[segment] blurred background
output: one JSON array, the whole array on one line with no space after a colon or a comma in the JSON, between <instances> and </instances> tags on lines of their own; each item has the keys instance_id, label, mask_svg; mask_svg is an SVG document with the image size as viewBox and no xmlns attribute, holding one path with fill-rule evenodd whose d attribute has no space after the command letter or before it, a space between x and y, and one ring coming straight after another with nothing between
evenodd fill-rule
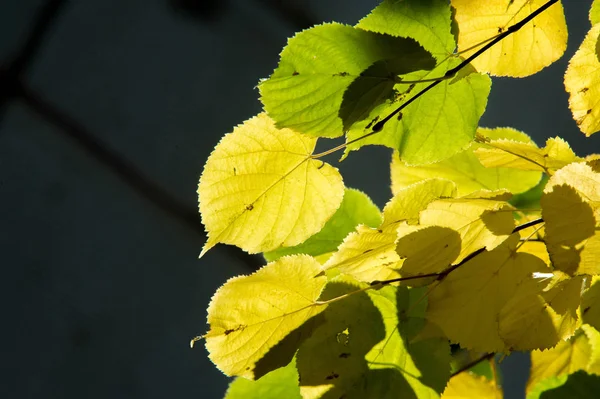
<instances>
[{"instance_id":1,"label":"blurred background","mask_svg":"<svg viewBox=\"0 0 600 399\"><path fill-rule=\"evenodd\" d=\"M202 344L190 350L189 339L206 331L206 309L212 293L231 276L250 273L262 264L262 260L221 244L198 261L205 236L197 210L196 186L206 158L223 134L261 110L255 85L276 67L280 50L293 33L317 23L334 20L354 24L379 2L372 0L84 0L4 0L0 6L0 244L2 271L0 285L1 398L221 398L229 381L211 363ZM533 136L539 145L555 134L566 138L581 156L600 149L600 137L585 139L571 118L562 82L567 63L588 30L588 1L567 1L565 6L570 32L568 51L561 60L533 77L521 80L495 79L482 126L512 126ZM339 165L347 185L367 192L381 208L389 198L389 149L366 147ZM507 397L518 398L527 377L527 356L517 354L504 361Z\"/></svg>"}]
</instances>

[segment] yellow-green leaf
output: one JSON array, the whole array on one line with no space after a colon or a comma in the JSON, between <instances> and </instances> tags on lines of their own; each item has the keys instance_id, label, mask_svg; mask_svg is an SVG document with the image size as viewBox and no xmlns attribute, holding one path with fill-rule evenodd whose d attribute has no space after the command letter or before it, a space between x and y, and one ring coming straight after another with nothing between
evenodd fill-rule
<instances>
[{"instance_id":1,"label":"yellow-green leaf","mask_svg":"<svg viewBox=\"0 0 600 399\"><path fill-rule=\"evenodd\" d=\"M486 251L469 260L451 272L436 286L431 291L428 300L427 318L438 325L451 341L459 343L462 347L483 352L497 352L519 348L514 342L505 342L499 327L501 312L523 282L533 280L535 284L529 288L536 294L541 294L547 282L535 277L534 273L546 273L550 271L542 260L530 254L516 252L519 237L515 233L501 245L490 251ZM522 334L544 335L543 340L550 331L539 331L535 333L529 330L523 330ZM515 336L514 330L511 336Z\"/></svg>"},{"instance_id":2,"label":"yellow-green leaf","mask_svg":"<svg viewBox=\"0 0 600 399\"><path fill-rule=\"evenodd\" d=\"M498 325L501 338L510 349L519 350L546 349L555 346L558 342L571 336L580 325L577 312L580 303L583 278L581 277L563 279L563 275L557 274L548 284L548 279L544 276L539 276L535 278L528 278L523 280L500 311L498 318Z\"/></svg>"},{"instance_id":3,"label":"yellow-green leaf","mask_svg":"<svg viewBox=\"0 0 600 399\"><path fill-rule=\"evenodd\" d=\"M472 61L473 66L480 72L486 72L496 76L524 77L534 74L560 58L566 49L567 41L567 28L562 5L558 2L543 12L516 32L508 36ZM489 40L525 18L537 9L545 4L547 0L516 0L512 1L500 0L479 1L475 0L451 0L452 5L455 9L455 18L458 24L458 49L464 57L470 56Z\"/></svg>"},{"instance_id":4,"label":"yellow-green leaf","mask_svg":"<svg viewBox=\"0 0 600 399\"><path fill-rule=\"evenodd\" d=\"M258 379L260 380L252 381L242 377L236 378L229 386L224 399L301 399L298 383L298 371L297 373L295 362L292 362L286 366L273 371Z\"/></svg>"},{"instance_id":5,"label":"yellow-green leaf","mask_svg":"<svg viewBox=\"0 0 600 399\"><path fill-rule=\"evenodd\" d=\"M460 253L453 263L458 263L474 252L482 248L492 249L503 241L511 234L514 227L514 220L512 214L513 209L507 202L484 199L458 198L456 199L442 199L431 202L420 214L419 224L429 226L434 225L454 229L460 236L461 246Z\"/></svg>"},{"instance_id":6,"label":"yellow-green leaf","mask_svg":"<svg viewBox=\"0 0 600 399\"><path fill-rule=\"evenodd\" d=\"M202 220L208 233L208 239L203 248L202 255L219 242L236 245L250 253L263 252L282 247L297 245L319 231L340 205L344 191L342 179L337 169L322 161L310 158L317 140L288 129L278 129L267 115L263 113L247 121L222 139L208 159L201 177L198 192Z\"/></svg>"},{"instance_id":7,"label":"yellow-green leaf","mask_svg":"<svg viewBox=\"0 0 600 399\"><path fill-rule=\"evenodd\" d=\"M355 189L346 189L343 200L340 206L333 216L329 219L321 231L311 237L301 244L293 247L287 247L264 253L265 260L272 261L282 256L301 253L316 256L334 252L347 235L352 231L360 224L364 224L371 227L376 227L380 225L382 221L382 216L380 211L368 196L364 193Z\"/></svg>"},{"instance_id":8,"label":"yellow-green leaf","mask_svg":"<svg viewBox=\"0 0 600 399\"><path fill-rule=\"evenodd\" d=\"M461 249L461 237L457 231L446 227L434 226L412 226L404 224L400 226L398 230L399 240L397 241L396 250L402 261L400 272L403 277L414 276L441 272L448 268L455 260L459 256Z\"/></svg>"},{"instance_id":9,"label":"yellow-green leaf","mask_svg":"<svg viewBox=\"0 0 600 399\"><path fill-rule=\"evenodd\" d=\"M475 154L483 165L487 167L498 167L537 171L542 171L551 176L557 170L571 163L583 160L576 156L566 141L558 137L548 139L545 147L541 149L531 143L517 142L513 140L497 140L487 141L485 145L475 150Z\"/></svg>"},{"instance_id":10,"label":"yellow-green leaf","mask_svg":"<svg viewBox=\"0 0 600 399\"><path fill-rule=\"evenodd\" d=\"M443 389L448 379L450 358L449 346L446 339L435 338L414 342L410 339L423 327L422 308L415 303L424 293L419 289L415 295L404 287L400 288L387 286L377 291L361 292L336 303L332 303L324 315L326 322L318 328L300 349L297 356L302 398L334 398L361 399L368 398L389 399L401 397L435 398ZM339 281L328 284L323 298L336 297L357 290L358 286Z\"/></svg>"},{"instance_id":11,"label":"yellow-green leaf","mask_svg":"<svg viewBox=\"0 0 600 399\"><path fill-rule=\"evenodd\" d=\"M211 328L205 336L209 357L221 371L230 376L241 376L247 378L258 378L270 371L288 364L295 352L294 348L278 351L273 349L287 337L296 332L303 324L326 308L327 304L317 301L328 279L324 276L314 277L321 272L321 265L309 255L296 255L282 258L265 266L250 276L235 277L226 282L214 295L208 308L208 322Z\"/></svg>"},{"instance_id":12,"label":"yellow-green leaf","mask_svg":"<svg viewBox=\"0 0 600 399\"><path fill-rule=\"evenodd\" d=\"M588 289L584 292L581 305L583 321L596 329L600 329L600 278L596 277L596 279Z\"/></svg>"},{"instance_id":13,"label":"yellow-green leaf","mask_svg":"<svg viewBox=\"0 0 600 399\"><path fill-rule=\"evenodd\" d=\"M431 179L416 184L399 191L385 207L383 212L384 222L377 228L373 228L363 225L357 227L356 231L349 234L333 256L324 264L324 269L337 269L341 272L352 276L360 281L382 280L399 277L397 269L400 258L396 251L397 231L401 221L416 221L420 211L436 198L453 196L456 188L452 182L443 180Z\"/></svg>"},{"instance_id":14,"label":"yellow-green leaf","mask_svg":"<svg viewBox=\"0 0 600 399\"><path fill-rule=\"evenodd\" d=\"M486 378L470 372L463 372L451 378L440 399L469 399L473 398L484 399L502 399L503 395L502 388L493 381Z\"/></svg>"},{"instance_id":15,"label":"yellow-green leaf","mask_svg":"<svg viewBox=\"0 0 600 399\"><path fill-rule=\"evenodd\" d=\"M570 96L569 99L569 107L572 111L573 117L582 132L588 136L600 130L600 62L598 58L596 49L598 40L600 33L600 24L595 24L590 30L579 48L570 61L564 79L565 87Z\"/></svg>"},{"instance_id":16,"label":"yellow-green leaf","mask_svg":"<svg viewBox=\"0 0 600 399\"><path fill-rule=\"evenodd\" d=\"M537 384L551 377L557 377L574 373L580 370L586 370L590 360L591 345L586 334L581 330L567 341L560 342L553 348L542 351L538 350L532 351L531 356L531 367L530 376L527 385L527 392L534 390Z\"/></svg>"},{"instance_id":17,"label":"yellow-green leaf","mask_svg":"<svg viewBox=\"0 0 600 399\"><path fill-rule=\"evenodd\" d=\"M411 166L400 160L398 154L394 153L391 166L392 192L396 192L401 188L422 180L434 177L447 179L456 183L458 190L458 195L462 196L482 189L491 190L506 189L515 194L523 192L535 186L540 179L541 173L537 171L525 171L502 167L484 167L473 152L485 145L474 142L467 149L441 162L425 165ZM536 147L534 142L526 134L510 128L503 128L491 129L479 128L478 133L490 139L508 139L529 144Z\"/></svg>"},{"instance_id":18,"label":"yellow-green leaf","mask_svg":"<svg viewBox=\"0 0 600 399\"><path fill-rule=\"evenodd\" d=\"M596 24L596 23L600 22L600 1L598 0L594 0L590 9L589 14L589 18L592 25Z\"/></svg>"},{"instance_id":19,"label":"yellow-green leaf","mask_svg":"<svg viewBox=\"0 0 600 399\"><path fill-rule=\"evenodd\" d=\"M600 205L600 173L595 172L587 163L573 163L561 169L549 180L541 199L542 213L545 223L545 240L554 267L570 274L600 274L600 265L597 260L600 256L600 237L597 216Z\"/></svg>"}]
</instances>

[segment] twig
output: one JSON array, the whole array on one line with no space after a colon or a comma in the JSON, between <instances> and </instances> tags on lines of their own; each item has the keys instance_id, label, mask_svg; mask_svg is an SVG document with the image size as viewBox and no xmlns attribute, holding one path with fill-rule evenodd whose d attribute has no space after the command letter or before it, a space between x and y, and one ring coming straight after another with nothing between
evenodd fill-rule
<instances>
[{"instance_id":1,"label":"twig","mask_svg":"<svg viewBox=\"0 0 600 399\"><path fill-rule=\"evenodd\" d=\"M483 361L488 360L494 357L496 353L488 353L476 359L462 366L462 367L451 374L451 378L465 371L469 370L469 369Z\"/></svg>"},{"instance_id":2,"label":"twig","mask_svg":"<svg viewBox=\"0 0 600 399\"><path fill-rule=\"evenodd\" d=\"M544 222L545 221L541 218L538 218L522 224L518 226L517 226L513 229L512 233L516 233L517 232Z\"/></svg>"}]
</instances>

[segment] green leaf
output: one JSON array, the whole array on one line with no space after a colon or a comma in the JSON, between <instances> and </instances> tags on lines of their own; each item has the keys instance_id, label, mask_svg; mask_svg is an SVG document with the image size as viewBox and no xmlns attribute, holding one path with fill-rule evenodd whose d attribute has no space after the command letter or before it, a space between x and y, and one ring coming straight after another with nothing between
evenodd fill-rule
<instances>
[{"instance_id":1,"label":"green leaf","mask_svg":"<svg viewBox=\"0 0 600 399\"><path fill-rule=\"evenodd\" d=\"M327 280L325 276L315 277L321 270L321 265L308 255L296 255L282 258L265 266L251 275L234 277L217 290L208 307L208 322L211 330L204 336L210 359L226 374L251 378L259 378L270 371L288 364L292 358L297 346L289 348L282 344L287 337L293 337L292 344L299 345L300 337L293 335L310 319L324 310L328 304L317 301Z\"/></svg>"},{"instance_id":2,"label":"green leaf","mask_svg":"<svg viewBox=\"0 0 600 399\"><path fill-rule=\"evenodd\" d=\"M592 25L594 25L599 22L600 22L600 0L594 0L592 3L589 13L589 18Z\"/></svg>"},{"instance_id":3,"label":"green leaf","mask_svg":"<svg viewBox=\"0 0 600 399\"><path fill-rule=\"evenodd\" d=\"M583 314L583 321L600 331L600 279L596 279L588 289L584 292L581 305Z\"/></svg>"},{"instance_id":4,"label":"green leaf","mask_svg":"<svg viewBox=\"0 0 600 399\"><path fill-rule=\"evenodd\" d=\"M417 306L417 302L425 292L421 289L411 293L408 289L387 286L378 291L356 294L340 302L331 304L331 310L324 314L326 320L300 348L297 359L303 398L358 398L437 397L444 388L448 379L450 358L449 345L445 339L429 339L416 342L410 341L424 325L423 311L424 303ZM328 285L323 298L334 297L357 290L357 286L339 281Z\"/></svg>"},{"instance_id":5,"label":"green leaf","mask_svg":"<svg viewBox=\"0 0 600 399\"><path fill-rule=\"evenodd\" d=\"M297 254L301 253L316 256L335 251L349 233L354 230L357 225L362 224L372 227L378 227L382 221L382 217L381 213L377 207L366 194L358 190L352 189L346 189L342 203L336 212L325 225L322 230L298 246L282 248L263 254L267 261L272 261L286 255Z\"/></svg>"},{"instance_id":6,"label":"green leaf","mask_svg":"<svg viewBox=\"0 0 600 399\"><path fill-rule=\"evenodd\" d=\"M472 143L467 149L447 159L437 163L425 165L411 166L401 160L395 153L391 165L392 191L397 192L400 188L431 177L443 178L453 181L457 185L459 197L481 189L490 190L506 189L514 194L521 193L535 186L540 180L541 172L516 170L511 168L493 167L485 168L473 152L484 145L477 143ZM526 134L510 128L503 128L491 129L479 128L478 133L490 139L510 139L535 145L531 139Z\"/></svg>"},{"instance_id":7,"label":"green leaf","mask_svg":"<svg viewBox=\"0 0 600 399\"><path fill-rule=\"evenodd\" d=\"M351 151L356 150L365 145L383 145L397 150L401 160L411 164L422 164L436 162L447 158L464 149L474 138L479 120L485 109L491 85L491 79L486 75L472 73L455 82L445 80L410 104L398 115L389 120L380 132L362 139L358 139L370 133L373 124L390 114L399 106L427 86L430 82L395 84L394 89L396 93L395 98L373 109L367 119L356 123L347 134L347 142L357 139L346 147L344 158ZM416 81L443 76L447 70L457 65L461 61L453 58L441 64L431 71L419 71L402 76L407 81Z\"/></svg>"},{"instance_id":8,"label":"green leaf","mask_svg":"<svg viewBox=\"0 0 600 399\"><path fill-rule=\"evenodd\" d=\"M518 209L532 210L533 209L541 209L540 201L544 188L548 181L548 176L542 174L542 177L536 186L533 187L526 191L513 196L509 201L509 203Z\"/></svg>"},{"instance_id":9,"label":"green leaf","mask_svg":"<svg viewBox=\"0 0 600 399\"><path fill-rule=\"evenodd\" d=\"M546 396L541 397L546 392L554 389L563 385L567 382L568 375L563 375L559 377L551 377L546 379L542 381L534 387L527 394L526 399L535 399L546 398Z\"/></svg>"},{"instance_id":10,"label":"green leaf","mask_svg":"<svg viewBox=\"0 0 600 399\"><path fill-rule=\"evenodd\" d=\"M596 399L600 390L600 377L596 375L590 375L582 371L580 371L567 377L563 376L555 379L549 380L546 386L540 386L532 395L527 395L527 399L563 399L567 398L586 399ZM544 388L548 388L545 390L540 390Z\"/></svg>"},{"instance_id":11,"label":"green leaf","mask_svg":"<svg viewBox=\"0 0 600 399\"><path fill-rule=\"evenodd\" d=\"M273 371L254 381L239 377L230 383L224 399L301 399L298 383L298 371L297 373L295 362L292 362L286 366Z\"/></svg>"},{"instance_id":12,"label":"green leaf","mask_svg":"<svg viewBox=\"0 0 600 399\"><path fill-rule=\"evenodd\" d=\"M403 37L409 37L414 39L439 60L449 55L454 51L456 44L450 28L451 20L451 14L448 2L444 0L406 0L402 1L392 0L385 0L355 26L359 28L370 31Z\"/></svg>"},{"instance_id":13,"label":"green leaf","mask_svg":"<svg viewBox=\"0 0 600 399\"><path fill-rule=\"evenodd\" d=\"M277 126L290 128L315 137L339 137L355 121L364 117L377 105L393 95L392 89L399 75L418 70L433 68L434 61L430 54L413 40L375 33L336 23L327 23L301 32L289 40L281 55L279 66L270 77L259 84L261 99L268 114L277 122Z\"/></svg>"}]
</instances>

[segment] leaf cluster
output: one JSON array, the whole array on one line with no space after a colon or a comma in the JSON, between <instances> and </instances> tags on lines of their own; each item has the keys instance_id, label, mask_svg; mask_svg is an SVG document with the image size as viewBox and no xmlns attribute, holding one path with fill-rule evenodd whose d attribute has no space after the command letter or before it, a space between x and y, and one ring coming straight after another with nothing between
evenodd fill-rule
<instances>
[{"instance_id":1,"label":"leaf cluster","mask_svg":"<svg viewBox=\"0 0 600 399\"><path fill-rule=\"evenodd\" d=\"M564 140L556 136L539 148L526 134L511 128L483 128L478 125L491 88L491 76L526 77L560 59L566 48L567 28L560 0L481 1L463 0L385 0L355 26L328 22L296 34L282 51L278 68L258 85L265 110L225 135L207 160L198 189L201 216L209 237L202 254L218 243L233 244L252 254L262 252L268 263L254 274L232 278L216 291L208 309L209 332L193 340L204 339L211 360L227 375L239 377L230 385L226 398L412 398L499 397L503 394L495 365L498 358L514 351L531 351L532 365L527 397L572 389L571 383L594 384L600 365L600 156L578 157ZM600 1L594 1L590 12L591 30L570 62L564 79L574 120L586 136L600 130L600 67L599 55ZM381 212L363 192L345 187L339 170L322 158L343 149L342 159L365 145L383 145L392 149L391 186L393 195ZM317 139L342 137L346 143L321 153L315 153Z\"/></svg>"}]
</instances>

